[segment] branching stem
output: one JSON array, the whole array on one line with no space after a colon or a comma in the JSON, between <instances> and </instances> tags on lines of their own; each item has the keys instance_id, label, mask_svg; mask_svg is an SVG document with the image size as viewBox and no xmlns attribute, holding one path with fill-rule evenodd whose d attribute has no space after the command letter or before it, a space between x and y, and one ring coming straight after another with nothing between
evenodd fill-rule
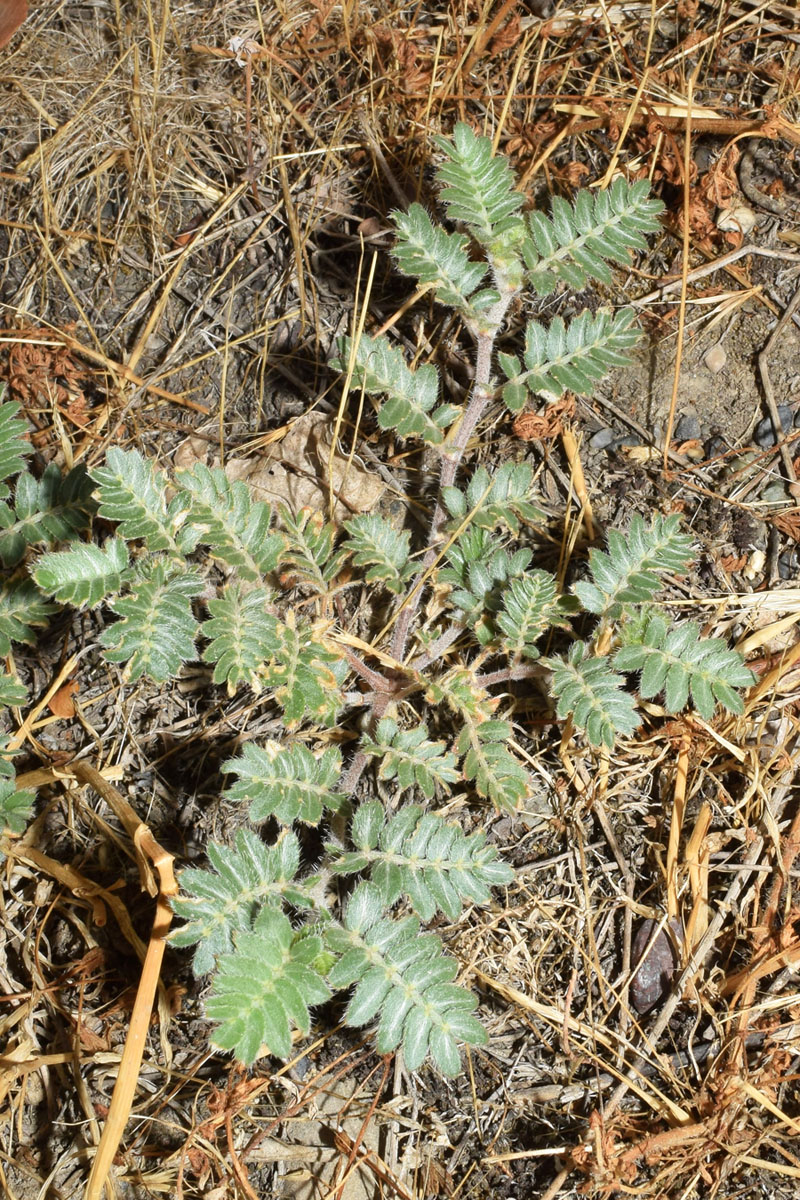
<instances>
[{"instance_id":1,"label":"branching stem","mask_svg":"<svg viewBox=\"0 0 800 1200\"><path fill-rule=\"evenodd\" d=\"M437 556L437 541L447 513L441 499L442 489L453 484L460 464L471 437L493 395L491 380L492 363L495 341L517 289L504 279L492 262L500 296L486 313L477 334L475 375L469 401L461 419L455 428L454 435L445 444L441 468L438 494L428 539L428 546L419 575L414 580L409 591L409 598L402 609L395 626L390 653L397 661L403 661L413 620L418 607L422 589L416 586L420 576L431 567Z\"/></svg>"}]
</instances>

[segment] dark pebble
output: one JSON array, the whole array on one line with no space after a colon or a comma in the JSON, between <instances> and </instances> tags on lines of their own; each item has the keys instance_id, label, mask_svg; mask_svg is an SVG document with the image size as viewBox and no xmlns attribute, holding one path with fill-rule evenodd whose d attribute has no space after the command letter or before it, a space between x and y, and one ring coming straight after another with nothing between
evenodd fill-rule
<instances>
[{"instance_id":1,"label":"dark pebble","mask_svg":"<svg viewBox=\"0 0 800 1200\"><path fill-rule=\"evenodd\" d=\"M692 413L685 413L679 420L675 426L673 432L673 440L682 442L699 439L701 435L701 430L700 423L696 414Z\"/></svg>"},{"instance_id":2,"label":"dark pebble","mask_svg":"<svg viewBox=\"0 0 800 1200\"><path fill-rule=\"evenodd\" d=\"M648 946L659 923L649 918L640 924L634 936L632 950L632 963L636 973L630 988L631 1003L638 1013L646 1014L668 995L677 966L677 958L670 933L667 929L662 929L645 955ZM680 937L680 927L674 919L670 924L676 935Z\"/></svg>"},{"instance_id":3,"label":"dark pebble","mask_svg":"<svg viewBox=\"0 0 800 1200\"><path fill-rule=\"evenodd\" d=\"M796 549L793 548L780 556L778 560L778 568L779 578L784 581L797 581L800 576L800 566Z\"/></svg>"},{"instance_id":4,"label":"dark pebble","mask_svg":"<svg viewBox=\"0 0 800 1200\"><path fill-rule=\"evenodd\" d=\"M613 428L607 427L599 430L589 439L589 448L593 450L600 450L607 449L616 439L619 436Z\"/></svg>"},{"instance_id":5,"label":"dark pebble","mask_svg":"<svg viewBox=\"0 0 800 1200\"><path fill-rule=\"evenodd\" d=\"M771 416L768 416L759 422L754 431L754 441L760 447L766 449L776 444L776 437ZM778 414L782 429L782 434L786 434L791 430L793 421L793 413L791 407L787 405L778 405Z\"/></svg>"}]
</instances>

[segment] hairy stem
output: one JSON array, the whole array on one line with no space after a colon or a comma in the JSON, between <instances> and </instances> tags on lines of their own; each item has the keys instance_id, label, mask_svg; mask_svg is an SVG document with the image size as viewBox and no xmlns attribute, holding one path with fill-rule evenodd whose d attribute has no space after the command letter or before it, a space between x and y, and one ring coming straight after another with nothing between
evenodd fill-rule
<instances>
[{"instance_id":1,"label":"hairy stem","mask_svg":"<svg viewBox=\"0 0 800 1200\"><path fill-rule=\"evenodd\" d=\"M492 361L495 342L510 304L518 289L495 269L494 272L500 295L494 305L486 312L477 335L475 375L469 400L452 438L448 438L444 448L437 500L431 523L427 549L420 572L412 583L410 591L411 598L402 609L395 625L390 654L398 661L403 661L412 623L418 607L422 590L416 586L421 575L428 570L436 558L438 537L447 514L441 499L442 489L453 484L460 464L471 437L493 395L491 380Z\"/></svg>"}]
</instances>

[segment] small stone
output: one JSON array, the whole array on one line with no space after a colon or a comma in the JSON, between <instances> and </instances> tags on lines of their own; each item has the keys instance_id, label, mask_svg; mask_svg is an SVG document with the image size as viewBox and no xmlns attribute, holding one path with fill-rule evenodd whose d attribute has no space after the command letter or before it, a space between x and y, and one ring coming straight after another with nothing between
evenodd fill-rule
<instances>
[{"instance_id":1,"label":"small stone","mask_svg":"<svg viewBox=\"0 0 800 1200\"><path fill-rule=\"evenodd\" d=\"M771 415L767 416L758 423L754 432L754 440L757 445L765 449L775 445L777 441ZM793 413L790 406L782 404L777 409L781 427L781 434L786 434L791 430L793 421Z\"/></svg>"},{"instance_id":2,"label":"small stone","mask_svg":"<svg viewBox=\"0 0 800 1200\"><path fill-rule=\"evenodd\" d=\"M795 548L779 556L778 565L779 578L784 581L796 581L800 573L800 568L797 557Z\"/></svg>"},{"instance_id":3,"label":"small stone","mask_svg":"<svg viewBox=\"0 0 800 1200\"><path fill-rule=\"evenodd\" d=\"M724 368L727 362L727 355L723 346L718 343L707 351L703 359L704 364L711 373L716 374Z\"/></svg>"},{"instance_id":4,"label":"small stone","mask_svg":"<svg viewBox=\"0 0 800 1200\"><path fill-rule=\"evenodd\" d=\"M673 440L679 442L691 441L699 438L701 434L700 423L696 414L691 412L687 412L680 417L675 427L673 433Z\"/></svg>"},{"instance_id":5,"label":"small stone","mask_svg":"<svg viewBox=\"0 0 800 1200\"><path fill-rule=\"evenodd\" d=\"M607 449L618 436L612 428L608 427L599 429L589 440L589 448L593 450L600 450Z\"/></svg>"},{"instance_id":6,"label":"small stone","mask_svg":"<svg viewBox=\"0 0 800 1200\"><path fill-rule=\"evenodd\" d=\"M753 230L757 220L755 212L746 205L738 204L718 211L716 222L718 229L725 232L740 232L745 236Z\"/></svg>"},{"instance_id":7,"label":"small stone","mask_svg":"<svg viewBox=\"0 0 800 1200\"><path fill-rule=\"evenodd\" d=\"M668 995L678 962L677 956L670 933L665 927L656 933L659 923L651 919L642 921L634 936L632 950L632 960L636 973L630 988L631 1003L638 1013L646 1014ZM682 943L682 933L677 919L673 918L668 924L678 943Z\"/></svg>"},{"instance_id":8,"label":"small stone","mask_svg":"<svg viewBox=\"0 0 800 1200\"><path fill-rule=\"evenodd\" d=\"M790 499L790 494L785 483L776 481L768 485L761 493L759 498L762 503L785 505Z\"/></svg>"}]
</instances>

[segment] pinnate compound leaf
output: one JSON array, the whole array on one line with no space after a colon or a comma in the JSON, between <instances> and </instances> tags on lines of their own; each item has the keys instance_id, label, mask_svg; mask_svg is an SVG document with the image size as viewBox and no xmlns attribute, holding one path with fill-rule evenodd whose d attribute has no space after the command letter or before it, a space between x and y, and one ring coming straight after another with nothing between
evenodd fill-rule
<instances>
[{"instance_id":1,"label":"pinnate compound leaf","mask_svg":"<svg viewBox=\"0 0 800 1200\"><path fill-rule=\"evenodd\" d=\"M346 1023L361 1027L380 1014L377 1031L377 1049L380 1054L390 1053L402 1044L406 1067L416 1071L429 1053L441 1073L455 1076L461 1069L458 1042L479 1045L486 1043L485 1029L472 1014L478 1003L474 995L451 982L457 972L457 962L443 953L440 939L432 934L420 934L417 917L394 920L385 916L381 891L369 882L358 885L348 904L343 927L330 927L326 932L326 941L338 958L327 979L334 989L356 985L345 1015Z\"/></svg>"},{"instance_id":2,"label":"pinnate compound leaf","mask_svg":"<svg viewBox=\"0 0 800 1200\"><path fill-rule=\"evenodd\" d=\"M323 951L322 936L306 930L294 931L288 917L274 908L266 906L255 920L252 931L234 935L235 951L220 957L210 996L206 1004L207 1015L218 1024L213 1036L214 1043L221 1048L234 1051L237 1059L249 1065L255 1061L263 1049L281 1058L288 1058L292 1050L291 1030L294 1026L306 1035L310 1028L309 1008L327 1000L332 993L313 964Z\"/></svg>"},{"instance_id":3,"label":"pinnate compound leaf","mask_svg":"<svg viewBox=\"0 0 800 1200\"><path fill-rule=\"evenodd\" d=\"M352 851L346 852L332 844L327 847L334 856L332 867L337 874L350 874L368 870L371 884L379 890L385 907L390 907L403 895L407 896L418 916L427 923L440 911L456 922L465 902L489 903L491 887L511 883L514 873L508 865L498 860L496 849L486 844L486 836L481 832L467 836L457 825L416 805L407 806L388 817L379 801L370 801L360 805L353 819L351 830Z\"/></svg>"},{"instance_id":4,"label":"pinnate compound leaf","mask_svg":"<svg viewBox=\"0 0 800 1200\"><path fill-rule=\"evenodd\" d=\"M398 531L383 517L377 514L362 514L344 523L348 536L342 547L351 553L355 565L365 567L364 579L368 582L382 582L392 593L399 594L404 590L406 582L414 573L414 565L410 560L410 534L406 531Z\"/></svg>"},{"instance_id":5,"label":"pinnate compound leaf","mask_svg":"<svg viewBox=\"0 0 800 1200\"><path fill-rule=\"evenodd\" d=\"M373 338L363 333L353 351L352 339L344 338L334 364L340 371L347 371L350 359L354 352L353 386L364 389L369 395L386 397L378 413L378 424L383 430L393 429L402 437L418 437L432 445L439 445L443 440L445 431L459 411L453 406L444 404L435 409L439 391L439 377L435 367L425 363L411 371L400 348L394 345L383 335Z\"/></svg>"},{"instance_id":6,"label":"pinnate compound leaf","mask_svg":"<svg viewBox=\"0 0 800 1200\"><path fill-rule=\"evenodd\" d=\"M454 713L461 724L471 726L488 720L491 716L493 708L492 701L485 689L476 683L474 675L467 667L456 666L443 675L428 681L428 686L425 696L426 701L433 706L445 705Z\"/></svg>"},{"instance_id":7,"label":"pinnate compound leaf","mask_svg":"<svg viewBox=\"0 0 800 1200\"><path fill-rule=\"evenodd\" d=\"M491 476L483 466L475 471L465 492L455 487L442 488L442 499L452 518L450 529L456 529L469 515L470 525L490 531L503 524L515 535L519 532L521 521L534 522L543 520L543 514L529 499L532 488L533 470L527 463L505 463Z\"/></svg>"},{"instance_id":8,"label":"pinnate compound leaf","mask_svg":"<svg viewBox=\"0 0 800 1200\"><path fill-rule=\"evenodd\" d=\"M659 613L650 613L640 622L622 626L623 644L614 659L614 668L624 671L641 671L640 693L645 700L663 693L667 712L677 713L687 705L690 695L693 705L705 720L711 721L717 701L736 714L743 712L743 700L737 689L750 686L755 680L754 674L744 663L741 655L719 638L703 637L700 629L693 621L683 621L673 626Z\"/></svg>"},{"instance_id":9,"label":"pinnate compound leaf","mask_svg":"<svg viewBox=\"0 0 800 1200\"><path fill-rule=\"evenodd\" d=\"M99 514L104 518L119 523L119 533L127 540L143 540L150 552L165 551L182 559L195 548L196 538L191 528L183 526L185 514L179 496L167 503L167 477L136 450L126 451L112 446L107 452L104 466L94 470L92 476L98 487Z\"/></svg>"},{"instance_id":10,"label":"pinnate compound leaf","mask_svg":"<svg viewBox=\"0 0 800 1200\"><path fill-rule=\"evenodd\" d=\"M612 530L608 535L608 552L591 549L589 556L589 567L592 580L577 583L573 590L587 611L612 620L619 618L624 604L640 604L652 598L662 586L661 573L684 571L692 556L692 538L680 533L680 515L675 514L668 516L657 515L648 526L638 514L633 517L628 535Z\"/></svg>"},{"instance_id":11,"label":"pinnate compound leaf","mask_svg":"<svg viewBox=\"0 0 800 1200\"><path fill-rule=\"evenodd\" d=\"M228 761L221 766L222 773L235 773L239 778L226 793L226 801L249 803L249 816L252 821L261 822L272 816L287 826L298 820L314 826L319 824L325 810L336 811L346 797L334 790L343 764L338 747L326 747L317 756L301 743L283 745L272 741L262 748L245 742L238 757Z\"/></svg>"},{"instance_id":12,"label":"pinnate compound leaf","mask_svg":"<svg viewBox=\"0 0 800 1200\"><path fill-rule=\"evenodd\" d=\"M428 727L423 723L411 729L401 730L392 718L386 717L379 722L374 739L362 739L362 750L367 754L381 759L378 771L379 778L386 781L395 780L400 793L416 785L427 799L433 798L437 782L442 786L459 780L455 755L444 751L444 742L428 740Z\"/></svg>"},{"instance_id":13,"label":"pinnate compound leaf","mask_svg":"<svg viewBox=\"0 0 800 1200\"><path fill-rule=\"evenodd\" d=\"M284 586L307 586L319 594L326 594L331 583L339 573L346 556L344 552L333 553L338 530L332 522L326 522L323 514L308 507L303 508L295 515L282 505L280 511L281 524L285 534L286 543L281 554L281 581Z\"/></svg>"},{"instance_id":14,"label":"pinnate compound leaf","mask_svg":"<svg viewBox=\"0 0 800 1200\"><path fill-rule=\"evenodd\" d=\"M181 893L170 902L177 916L187 922L169 934L170 943L181 947L196 946L193 961L193 971L198 977L211 971L218 955L234 951L234 932L250 931L265 905L280 906L284 901L298 907L308 907L311 903L302 886L294 881L300 865L300 844L294 833L286 832L274 846L268 846L251 830L239 829L232 847L209 842L206 852L212 869L186 868L179 875Z\"/></svg>"},{"instance_id":15,"label":"pinnate compound leaf","mask_svg":"<svg viewBox=\"0 0 800 1200\"><path fill-rule=\"evenodd\" d=\"M17 789L15 780L8 778L0 778L0 831L9 831L16 834L21 834L25 829L30 819L35 796L31 791Z\"/></svg>"},{"instance_id":16,"label":"pinnate compound leaf","mask_svg":"<svg viewBox=\"0 0 800 1200\"><path fill-rule=\"evenodd\" d=\"M488 720L475 727L466 726L459 737L457 745L459 752L465 755L463 767L465 777L474 783L478 795L491 800L498 808L513 811L531 794L531 783L529 775L505 744L511 736L511 727L507 722L499 720Z\"/></svg>"},{"instance_id":17,"label":"pinnate compound leaf","mask_svg":"<svg viewBox=\"0 0 800 1200\"><path fill-rule=\"evenodd\" d=\"M396 211L391 215L398 235L392 252L399 268L406 275L418 278L421 283L433 285L439 302L465 312L471 308L470 298L480 285L486 273L486 264L472 262L469 257L469 241L463 234L447 233L440 225L434 225L425 209L419 203L413 203L406 212Z\"/></svg>"},{"instance_id":18,"label":"pinnate compound leaf","mask_svg":"<svg viewBox=\"0 0 800 1200\"><path fill-rule=\"evenodd\" d=\"M43 544L50 546L72 537L86 528L89 516L95 507L92 497L93 482L83 467L76 467L64 476L55 464L50 464L38 480L27 472L21 473L16 482L13 507L0 502L0 561L7 567L16 566L22 559L29 546Z\"/></svg>"},{"instance_id":19,"label":"pinnate compound leaf","mask_svg":"<svg viewBox=\"0 0 800 1200\"><path fill-rule=\"evenodd\" d=\"M574 643L566 659L555 658L544 660L553 671L552 692L557 701L557 714L560 719L571 717L576 727L585 731L592 745L613 748L617 735L627 736L632 734L640 723L633 696L624 690L625 677L613 670L608 657L588 657L584 643Z\"/></svg>"},{"instance_id":20,"label":"pinnate compound leaf","mask_svg":"<svg viewBox=\"0 0 800 1200\"><path fill-rule=\"evenodd\" d=\"M446 554L450 565L439 570L439 582L449 584L453 589L448 597L449 603L460 612L479 642L484 645L493 640L496 632L492 617L502 608L503 600L509 581L523 575L528 569L532 555L528 547L511 552L498 543L498 539L489 530L470 527L458 539Z\"/></svg>"},{"instance_id":21,"label":"pinnate compound leaf","mask_svg":"<svg viewBox=\"0 0 800 1200\"><path fill-rule=\"evenodd\" d=\"M57 607L45 599L32 581L23 576L0 583L0 654L4 657L10 654L12 643L35 644L37 638L35 629L46 625L50 616L57 611Z\"/></svg>"},{"instance_id":22,"label":"pinnate compound leaf","mask_svg":"<svg viewBox=\"0 0 800 1200\"><path fill-rule=\"evenodd\" d=\"M273 650L275 642L275 620L267 610L271 596L263 587L247 591L235 582L225 586L220 597L207 601L211 617L203 623L202 632L210 640L203 652L203 660L214 663L213 681L217 684L225 683L231 696L240 684L247 684L258 692L262 686L260 672Z\"/></svg>"},{"instance_id":23,"label":"pinnate compound leaf","mask_svg":"<svg viewBox=\"0 0 800 1200\"><path fill-rule=\"evenodd\" d=\"M0 500L6 499L11 493L6 481L24 469L26 459L34 450L26 436L29 427L26 421L19 417L20 405L15 402L3 401L0 405ZM4 391L0 390L0 399Z\"/></svg>"},{"instance_id":24,"label":"pinnate compound leaf","mask_svg":"<svg viewBox=\"0 0 800 1200\"><path fill-rule=\"evenodd\" d=\"M265 686L272 689L277 703L283 708L285 725L290 728L305 719L326 725L333 724L343 701L340 683L342 676L342 656L334 652L321 639L312 627L295 628L292 611L287 614L286 625L272 617L273 649L270 659L263 667L262 675Z\"/></svg>"},{"instance_id":25,"label":"pinnate compound leaf","mask_svg":"<svg viewBox=\"0 0 800 1200\"><path fill-rule=\"evenodd\" d=\"M518 373L509 356L500 364L504 369L513 372L510 382L503 387L504 402L511 411L519 411L524 402L523 386L532 394L558 398L567 390L587 396L612 367L627 365L631 361L626 351L636 343L640 333L633 327L634 315L633 309L623 309L613 314L601 308L596 314L584 311L566 325L561 317L556 317L547 328L532 320L527 325L524 358L525 370Z\"/></svg>"},{"instance_id":26,"label":"pinnate compound leaf","mask_svg":"<svg viewBox=\"0 0 800 1200\"><path fill-rule=\"evenodd\" d=\"M607 191L593 193L586 189L577 192L573 206L558 196L553 198L551 218L535 210L527 215L530 237L521 248L532 285L540 295L550 294L561 280L575 290L583 289L592 278L609 285L613 282L608 262L627 263L631 250L642 250L648 246L644 235L658 231L658 215L665 209L661 200L651 197L648 181L639 181L631 184L619 176Z\"/></svg>"},{"instance_id":27,"label":"pinnate compound leaf","mask_svg":"<svg viewBox=\"0 0 800 1200\"><path fill-rule=\"evenodd\" d=\"M239 578L256 581L275 569L285 544L283 536L270 530L272 511L266 502L254 500L250 489L244 481L230 481L222 468L210 468L197 462L190 471L177 472L176 481L181 490L177 499L177 505L188 510L187 525L191 527L195 541L208 547L213 557L235 568Z\"/></svg>"},{"instance_id":28,"label":"pinnate compound leaf","mask_svg":"<svg viewBox=\"0 0 800 1200\"><path fill-rule=\"evenodd\" d=\"M119 592L130 575L127 545L122 538L114 537L101 546L91 543L73 543L70 549L46 553L39 559L33 574L36 584L45 594L52 595L59 603L91 608Z\"/></svg>"},{"instance_id":29,"label":"pinnate compound leaf","mask_svg":"<svg viewBox=\"0 0 800 1200\"><path fill-rule=\"evenodd\" d=\"M505 592L503 611L497 615L496 623L503 636L502 647L511 662L519 662L522 658L535 659L540 656L536 643L545 631L555 625L564 625L563 610L556 588L556 580L549 572L535 569L518 578L512 580Z\"/></svg>"},{"instance_id":30,"label":"pinnate compound leaf","mask_svg":"<svg viewBox=\"0 0 800 1200\"><path fill-rule=\"evenodd\" d=\"M199 627L192 613L192 599L203 591L203 579L191 570L175 573L166 563L157 561L135 580L131 593L112 600L109 606L121 619L105 629L100 638L109 662L127 663L125 671L127 679L134 680L146 675L159 683L174 679L184 662L195 656L195 641Z\"/></svg>"},{"instance_id":31,"label":"pinnate compound leaf","mask_svg":"<svg viewBox=\"0 0 800 1200\"><path fill-rule=\"evenodd\" d=\"M506 229L524 203L524 196L514 189L514 177L507 159L493 156L491 139L475 134L468 124L459 122L454 128L452 141L445 138L434 138L435 143L447 158L436 171L437 180L442 189L441 198L450 221L464 222L481 244L488 245Z\"/></svg>"}]
</instances>

